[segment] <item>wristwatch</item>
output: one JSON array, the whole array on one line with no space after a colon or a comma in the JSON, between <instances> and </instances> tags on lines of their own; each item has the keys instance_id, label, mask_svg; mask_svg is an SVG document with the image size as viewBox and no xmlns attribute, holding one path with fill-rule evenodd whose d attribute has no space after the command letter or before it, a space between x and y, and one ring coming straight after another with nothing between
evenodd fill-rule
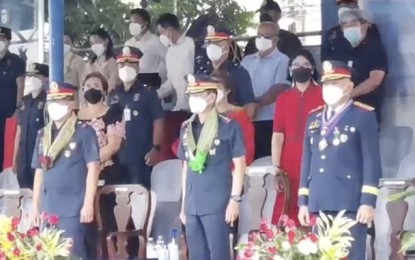
<instances>
[{"instance_id":1,"label":"wristwatch","mask_svg":"<svg viewBox=\"0 0 415 260\"><path fill-rule=\"evenodd\" d=\"M242 201L242 199L240 195L232 195L231 198L233 200L236 202L238 202L238 203Z\"/></svg>"},{"instance_id":2,"label":"wristwatch","mask_svg":"<svg viewBox=\"0 0 415 260\"><path fill-rule=\"evenodd\" d=\"M160 151L161 150L161 146L159 145L154 145L151 147L157 151Z\"/></svg>"}]
</instances>

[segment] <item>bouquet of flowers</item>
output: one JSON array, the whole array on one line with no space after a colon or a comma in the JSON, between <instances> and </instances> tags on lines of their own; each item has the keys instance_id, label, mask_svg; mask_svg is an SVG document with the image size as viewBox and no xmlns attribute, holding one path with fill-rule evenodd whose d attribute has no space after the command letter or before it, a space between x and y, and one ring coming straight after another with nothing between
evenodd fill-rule
<instances>
[{"instance_id":1,"label":"bouquet of flowers","mask_svg":"<svg viewBox=\"0 0 415 260\"><path fill-rule=\"evenodd\" d=\"M33 227L29 218L26 214L20 221L18 218L11 218L3 216L0 216L0 260L25 260L29 259L38 260L70 259L70 250L72 246L72 239L62 238L63 231L57 229L58 218L53 215L48 216L42 213L40 227Z\"/></svg>"},{"instance_id":2,"label":"bouquet of flowers","mask_svg":"<svg viewBox=\"0 0 415 260\"><path fill-rule=\"evenodd\" d=\"M318 218L314 217L310 219L310 225L318 230L317 234L304 232L296 226L294 221L285 216L282 217L280 225L276 226L269 225L266 221L262 221L259 232L250 233L249 242L245 244L240 244L237 249L239 249L241 253L237 260L333 260L337 260L346 258L349 252L348 250L351 246L353 239L349 230L352 226L356 224L356 221L344 217L345 211L341 211L336 217L328 216L321 212Z\"/></svg>"}]
</instances>

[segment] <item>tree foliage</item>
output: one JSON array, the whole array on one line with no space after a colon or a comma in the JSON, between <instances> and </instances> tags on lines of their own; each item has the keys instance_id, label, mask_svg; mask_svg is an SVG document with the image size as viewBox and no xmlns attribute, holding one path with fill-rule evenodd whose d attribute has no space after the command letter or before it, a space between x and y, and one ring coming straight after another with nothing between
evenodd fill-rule
<instances>
[{"instance_id":1,"label":"tree foliage","mask_svg":"<svg viewBox=\"0 0 415 260\"><path fill-rule=\"evenodd\" d=\"M102 27L108 30L116 44L124 42L129 36L127 19L131 6L123 3L119 0L71 0L65 2L65 29L73 35L76 40L77 47L88 47L88 33L98 27ZM228 29L233 33L237 35L245 32L247 28L253 25L252 19L254 14L241 7L233 0L177 0L177 15L182 22L183 28L188 29L195 20L201 17L207 17L209 21L219 21ZM174 0L162 0L158 3L155 1L150 1L147 8L155 21L159 15L168 12L172 13L174 8Z\"/></svg>"}]
</instances>

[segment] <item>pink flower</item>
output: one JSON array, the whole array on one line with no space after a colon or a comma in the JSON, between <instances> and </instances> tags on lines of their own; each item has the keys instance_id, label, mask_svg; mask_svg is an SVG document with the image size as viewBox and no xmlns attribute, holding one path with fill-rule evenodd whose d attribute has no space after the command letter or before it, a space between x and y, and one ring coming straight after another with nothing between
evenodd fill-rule
<instances>
[{"instance_id":1,"label":"pink flower","mask_svg":"<svg viewBox=\"0 0 415 260\"><path fill-rule=\"evenodd\" d=\"M290 233L289 231L287 235L288 237L288 241L291 245L294 244L296 236L296 233L292 231L290 231Z\"/></svg>"},{"instance_id":2,"label":"pink flower","mask_svg":"<svg viewBox=\"0 0 415 260\"><path fill-rule=\"evenodd\" d=\"M317 235L312 233L313 234L310 234L308 238L309 238L311 242L316 243L318 242L318 236Z\"/></svg>"},{"instance_id":3,"label":"pink flower","mask_svg":"<svg viewBox=\"0 0 415 260\"><path fill-rule=\"evenodd\" d=\"M27 231L27 236L31 238L36 236L39 235L39 231L38 228L35 227L30 229Z\"/></svg>"},{"instance_id":4,"label":"pink flower","mask_svg":"<svg viewBox=\"0 0 415 260\"><path fill-rule=\"evenodd\" d=\"M260 228L261 231L266 231L270 229L270 228L267 221L264 219L261 221Z\"/></svg>"},{"instance_id":5,"label":"pink flower","mask_svg":"<svg viewBox=\"0 0 415 260\"><path fill-rule=\"evenodd\" d=\"M273 239L274 238L274 234L272 230L267 230L266 229L265 234L268 239Z\"/></svg>"},{"instance_id":6,"label":"pink flower","mask_svg":"<svg viewBox=\"0 0 415 260\"><path fill-rule=\"evenodd\" d=\"M50 215L48 218L48 223L51 225L57 225L58 221L59 223L59 218L55 215Z\"/></svg>"},{"instance_id":7,"label":"pink flower","mask_svg":"<svg viewBox=\"0 0 415 260\"><path fill-rule=\"evenodd\" d=\"M296 227L295 222L291 219L289 219L286 223L286 227L290 229L295 228Z\"/></svg>"},{"instance_id":8,"label":"pink flower","mask_svg":"<svg viewBox=\"0 0 415 260\"><path fill-rule=\"evenodd\" d=\"M278 253L278 249L275 247L270 247L268 248L269 254L270 252L273 256L274 255Z\"/></svg>"},{"instance_id":9,"label":"pink flower","mask_svg":"<svg viewBox=\"0 0 415 260\"><path fill-rule=\"evenodd\" d=\"M13 255L17 257L19 257L21 255L21 251L17 248L16 247L13 251Z\"/></svg>"},{"instance_id":10,"label":"pink flower","mask_svg":"<svg viewBox=\"0 0 415 260\"><path fill-rule=\"evenodd\" d=\"M36 251L39 251L37 252L42 251L43 248L42 247L40 244L37 244L36 247Z\"/></svg>"},{"instance_id":11,"label":"pink flower","mask_svg":"<svg viewBox=\"0 0 415 260\"><path fill-rule=\"evenodd\" d=\"M20 222L19 218L15 217L13 217L12 220L12 229L15 230L19 224Z\"/></svg>"},{"instance_id":12,"label":"pink flower","mask_svg":"<svg viewBox=\"0 0 415 260\"><path fill-rule=\"evenodd\" d=\"M288 215L286 215L284 214L281 218L280 220L282 223L283 224L287 223L287 222L289 219Z\"/></svg>"},{"instance_id":13,"label":"pink flower","mask_svg":"<svg viewBox=\"0 0 415 260\"><path fill-rule=\"evenodd\" d=\"M245 249L244 256L249 258L253 256L254 255L254 251L252 249L248 248L246 251Z\"/></svg>"},{"instance_id":14,"label":"pink flower","mask_svg":"<svg viewBox=\"0 0 415 260\"><path fill-rule=\"evenodd\" d=\"M317 217L313 215L309 217L311 218L310 219L309 222L310 226L316 226L317 224Z\"/></svg>"},{"instance_id":15,"label":"pink flower","mask_svg":"<svg viewBox=\"0 0 415 260\"><path fill-rule=\"evenodd\" d=\"M7 237L8 241L12 242L15 241L16 238L15 237L12 233L7 233Z\"/></svg>"},{"instance_id":16,"label":"pink flower","mask_svg":"<svg viewBox=\"0 0 415 260\"><path fill-rule=\"evenodd\" d=\"M44 212L43 212L40 217L41 217L42 221L46 221L48 218L48 214Z\"/></svg>"}]
</instances>

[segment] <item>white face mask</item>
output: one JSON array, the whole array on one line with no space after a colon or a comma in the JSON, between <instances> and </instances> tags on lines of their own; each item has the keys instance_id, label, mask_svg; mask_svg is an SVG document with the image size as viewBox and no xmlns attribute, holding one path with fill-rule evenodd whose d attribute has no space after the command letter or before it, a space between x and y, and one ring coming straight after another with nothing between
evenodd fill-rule
<instances>
[{"instance_id":1,"label":"white face mask","mask_svg":"<svg viewBox=\"0 0 415 260\"><path fill-rule=\"evenodd\" d=\"M105 47L104 44L99 43L97 44L93 44L91 47L92 51L99 57L103 55L105 51Z\"/></svg>"},{"instance_id":2,"label":"white face mask","mask_svg":"<svg viewBox=\"0 0 415 260\"><path fill-rule=\"evenodd\" d=\"M35 77L26 77L25 82L24 92L24 96L26 96L32 93L35 93L40 91L42 86L42 84L41 80Z\"/></svg>"},{"instance_id":3,"label":"white face mask","mask_svg":"<svg viewBox=\"0 0 415 260\"><path fill-rule=\"evenodd\" d=\"M223 54L222 48L220 46L213 44L209 44L206 49L207 55L210 60L214 62L220 60Z\"/></svg>"},{"instance_id":4,"label":"white face mask","mask_svg":"<svg viewBox=\"0 0 415 260\"><path fill-rule=\"evenodd\" d=\"M357 27L353 27L345 28L343 32L344 37L346 38L353 47L357 46L363 36L362 34L361 27L359 26Z\"/></svg>"},{"instance_id":5,"label":"white face mask","mask_svg":"<svg viewBox=\"0 0 415 260\"><path fill-rule=\"evenodd\" d=\"M195 96L190 96L189 99L189 107L192 113L197 114L203 113L206 109L208 105L206 100L201 97Z\"/></svg>"},{"instance_id":6,"label":"white face mask","mask_svg":"<svg viewBox=\"0 0 415 260\"><path fill-rule=\"evenodd\" d=\"M264 38L265 37L259 37L261 38L256 38L255 45L256 43L256 48L261 52L263 52L269 50L271 47L272 49L272 40Z\"/></svg>"},{"instance_id":7,"label":"white face mask","mask_svg":"<svg viewBox=\"0 0 415 260\"><path fill-rule=\"evenodd\" d=\"M331 106L335 105L344 97L344 93L342 89L342 88L339 87L334 85L324 85L323 87L322 94L324 102L329 106Z\"/></svg>"},{"instance_id":8,"label":"white face mask","mask_svg":"<svg viewBox=\"0 0 415 260\"><path fill-rule=\"evenodd\" d=\"M138 36L140 35L142 31L142 27L141 24L137 23L130 23L129 26L129 30L131 35L134 36Z\"/></svg>"},{"instance_id":9,"label":"white face mask","mask_svg":"<svg viewBox=\"0 0 415 260\"><path fill-rule=\"evenodd\" d=\"M63 48L64 54L67 54L71 49L71 45L67 44L64 44Z\"/></svg>"},{"instance_id":10,"label":"white face mask","mask_svg":"<svg viewBox=\"0 0 415 260\"><path fill-rule=\"evenodd\" d=\"M172 45L172 41L165 35L160 35L159 40L160 38L160 41L164 46L169 47Z\"/></svg>"},{"instance_id":11,"label":"white face mask","mask_svg":"<svg viewBox=\"0 0 415 260\"><path fill-rule=\"evenodd\" d=\"M119 77L123 83L129 83L136 79L137 73L137 71L133 68L129 66L125 66L125 67L120 68L118 72L119 72Z\"/></svg>"},{"instance_id":12,"label":"white face mask","mask_svg":"<svg viewBox=\"0 0 415 260\"><path fill-rule=\"evenodd\" d=\"M47 109L49 116L52 121L58 121L65 117L68 114L69 110L68 106L66 105L61 104L57 103L52 103L48 105Z\"/></svg>"},{"instance_id":13,"label":"white face mask","mask_svg":"<svg viewBox=\"0 0 415 260\"><path fill-rule=\"evenodd\" d=\"M6 43L4 41L0 41L0 53L3 53L6 49Z\"/></svg>"},{"instance_id":14,"label":"white face mask","mask_svg":"<svg viewBox=\"0 0 415 260\"><path fill-rule=\"evenodd\" d=\"M216 104L220 103L224 98L225 94L223 90L219 89L218 88L217 93Z\"/></svg>"}]
</instances>

